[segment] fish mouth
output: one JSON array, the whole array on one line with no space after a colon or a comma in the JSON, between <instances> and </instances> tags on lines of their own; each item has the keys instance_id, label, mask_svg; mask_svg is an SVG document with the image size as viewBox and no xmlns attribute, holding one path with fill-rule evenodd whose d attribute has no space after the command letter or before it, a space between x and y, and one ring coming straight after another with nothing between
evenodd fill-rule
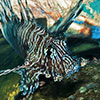
<instances>
[{"instance_id":1,"label":"fish mouth","mask_svg":"<svg viewBox=\"0 0 100 100\"><path fill-rule=\"evenodd\" d=\"M83 67L89 62L89 60L81 57L80 60L80 66Z\"/></svg>"},{"instance_id":2,"label":"fish mouth","mask_svg":"<svg viewBox=\"0 0 100 100\"><path fill-rule=\"evenodd\" d=\"M71 69L69 69L65 77L67 78L71 76L73 74L77 72L79 72L80 69L85 66L88 62L88 60L81 57L82 58L77 59L79 60L77 61L72 65L71 64Z\"/></svg>"},{"instance_id":3,"label":"fish mouth","mask_svg":"<svg viewBox=\"0 0 100 100\"><path fill-rule=\"evenodd\" d=\"M89 60L82 57L80 57L76 63L75 68L74 66L74 70L77 70L74 72L78 72L80 68L84 67L89 61L87 61Z\"/></svg>"}]
</instances>

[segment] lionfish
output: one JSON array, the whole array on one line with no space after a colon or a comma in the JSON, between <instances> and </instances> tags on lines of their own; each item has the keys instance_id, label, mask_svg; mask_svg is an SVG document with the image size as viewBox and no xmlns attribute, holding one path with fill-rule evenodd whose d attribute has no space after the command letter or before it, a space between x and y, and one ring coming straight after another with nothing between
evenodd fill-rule
<instances>
[{"instance_id":1,"label":"lionfish","mask_svg":"<svg viewBox=\"0 0 100 100\"><path fill-rule=\"evenodd\" d=\"M34 94L35 90L39 87L40 82L39 80L40 76L45 75L43 76L47 78L51 78L55 81L61 81L64 77L68 77L74 73L78 71L81 66L82 60L81 62L81 58L74 57L70 52L67 46L67 43L58 36L62 36L77 16L79 15L83 8L81 7L82 3L83 0L79 0L79 1L76 5L72 10L71 14L61 22L60 22L57 24L56 25L57 21L54 25L56 28L56 30L53 30L53 28L50 29L53 31L50 31L38 25L32 12L28 5L28 4L27 0L25 0L25 6L22 1L23 0L17 0L17 2L20 8L20 12L21 18L19 18L12 8L12 5L10 0L0 0L0 20L2 33L5 38L9 43L22 58L24 58L24 64L20 66L18 66L12 69L2 70L0 72L0 76L5 75L11 72L15 72L21 75L20 86L19 85L20 91L22 96Z\"/></svg>"}]
</instances>

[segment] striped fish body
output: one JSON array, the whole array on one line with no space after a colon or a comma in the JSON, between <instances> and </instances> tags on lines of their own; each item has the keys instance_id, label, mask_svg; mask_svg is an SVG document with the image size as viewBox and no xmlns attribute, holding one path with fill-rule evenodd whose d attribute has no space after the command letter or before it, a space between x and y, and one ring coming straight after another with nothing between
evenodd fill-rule
<instances>
[{"instance_id":1,"label":"striped fish body","mask_svg":"<svg viewBox=\"0 0 100 100\"><path fill-rule=\"evenodd\" d=\"M15 24L14 22L12 23L7 23L7 24L4 28L4 34L7 39L12 46L20 55L21 56L25 58L25 62L28 63L28 66L24 68L20 68L18 71L18 72L21 76L20 87L20 91L23 91L23 95L34 93L34 92L39 85L39 76L41 75L45 75L46 78L50 78L50 77L54 79L54 81L61 81L64 77L68 77L72 74L78 71L80 66L79 65L80 62L76 59L69 55L69 51L65 42L66 41L60 40L56 40L49 36L49 33L47 32L36 24L37 23L26 21L24 22L20 22Z\"/></svg>"},{"instance_id":2,"label":"striped fish body","mask_svg":"<svg viewBox=\"0 0 100 100\"><path fill-rule=\"evenodd\" d=\"M44 69L46 70L46 74L50 75L49 74L49 73L53 75L51 76L55 76L52 68L56 68L54 73L59 72L58 74L63 73L63 72L66 73L65 70L67 71L68 69L66 68L73 65L73 66L78 62L73 57L69 56L69 51L65 42L65 41L60 40L56 40L49 36L49 33L47 32L36 24L37 23L31 22L27 22L27 21L25 22L21 22L17 24L15 24L15 23L11 25L11 22L10 24L8 23L4 29L5 30L6 30L5 34L6 34L7 39L9 42L18 53L19 51L20 56L24 56L26 61L30 61L28 62L32 64L29 66L45 66ZM9 35L10 33L10 37Z\"/></svg>"},{"instance_id":3,"label":"striped fish body","mask_svg":"<svg viewBox=\"0 0 100 100\"><path fill-rule=\"evenodd\" d=\"M51 78L50 77L56 81L61 81L64 77L68 77L72 74L78 71L80 67L80 59L76 59L70 55L67 45L64 40L58 40L50 36L49 32L37 25L34 19L32 19L29 15L30 11L28 11L24 8L25 12L26 10L27 19L29 20L24 19L24 15L23 15L22 11L20 12L22 17L20 20L12 10L10 5L9 9L11 10L12 15L10 18L5 11L5 20L3 20L3 15L1 16L2 32L4 36L14 49L18 52L20 56L24 58L25 62L24 65L15 68L11 71L16 71L17 73L21 75L20 88L21 93L22 91L22 95L28 95L33 94L35 90L39 87L39 78L42 74L43 75L47 78ZM18 0L20 7L21 5L20 0ZM3 4L7 5L6 3ZM10 4L10 2L7 3ZM5 10L3 7L3 10ZM5 73L7 72L6 70ZM1 5L2 6L2 2ZM27 6L27 3L26 4Z\"/></svg>"}]
</instances>

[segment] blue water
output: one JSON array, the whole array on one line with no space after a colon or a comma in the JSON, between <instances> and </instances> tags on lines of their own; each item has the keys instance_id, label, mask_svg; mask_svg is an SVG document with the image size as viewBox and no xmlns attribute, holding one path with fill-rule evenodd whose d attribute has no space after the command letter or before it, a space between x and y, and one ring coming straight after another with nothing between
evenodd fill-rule
<instances>
[{"instance_id":1,"label":"blue water","mask_svg":"<svg viewBox=\"0 0 100 100\"><path fill-rule=\"evenodd\" d=\"M100 0L94 0L94 2L92 3L90 3L90 7L93 8L93 11L96 11L99 15L100 11Z\"/></svg>"},{"instance_id":2,"label":"blue water","mask_svg":"<svg viewBox=\"0 0 100 100\"><path fill-rule=\"evenodd\" d=\"M100 39L100 27L96 26L92 26L91 29L92 33L92 37L90 38L96 39Z\"/></svg>"},{"instance_id":3,"label":"blue water","mask_svg":"<svg viewBox=\"0 0 100 100\"><path fill-rule=\"evenodd\" d=\"M94 13L96 10L97 14L100 14L100 0L94 0L94 2L90 2L90 6L93 10ZM84 12L88 13L92 18L94 17L92 13L91 14L90 10L85 7L86 5L84 3Z\"/></svg>"}]
</instances>

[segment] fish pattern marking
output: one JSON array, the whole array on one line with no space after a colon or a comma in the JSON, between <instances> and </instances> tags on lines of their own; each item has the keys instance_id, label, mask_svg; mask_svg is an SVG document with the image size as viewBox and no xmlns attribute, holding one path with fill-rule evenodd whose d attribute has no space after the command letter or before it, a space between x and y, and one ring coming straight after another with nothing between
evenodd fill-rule
<instances>
[{"instance_id":1,"label":"fish pattern marking","mask_svg":"<svg viewBox=\"0 0 100 100\"><path fill-rule=\"evenodd\" d=\"M75 58L72 56L71 55L69 50L65 41L60 39L55 39L54 37L50 36L49 32L45 31L47 30L43 28L38 25L37 24L33 15L31 11L28 6L27 0L25 0L25 2L26 6L25 7L21 0L17 0L20 7L20 11L21 19L15 14L12 8L11 1L9 0L0 0L0 9L1 7L0 14L0 22L2 25L1 29L3 34L6 39L10 44L18 53L23 59L24 57L25 63L21 66L15 67L15 68L2 71L0 71L0 76L5 75L11 72L15 72L21 75L20 86L20 90L24 96L28 94L29 95L34 93L35 91L39 86L39 79L40 75L44 75L46 78L50 78L50 77L55 81L61 81L64 77L68 77L72 74L78 71L80 67L80 62L81 64L80 58ZM7 12L6 8L8 9L11 15L9 16ZM24 15L23 11L24 9L25 13Z\"/></svg>"}]
</instances>

